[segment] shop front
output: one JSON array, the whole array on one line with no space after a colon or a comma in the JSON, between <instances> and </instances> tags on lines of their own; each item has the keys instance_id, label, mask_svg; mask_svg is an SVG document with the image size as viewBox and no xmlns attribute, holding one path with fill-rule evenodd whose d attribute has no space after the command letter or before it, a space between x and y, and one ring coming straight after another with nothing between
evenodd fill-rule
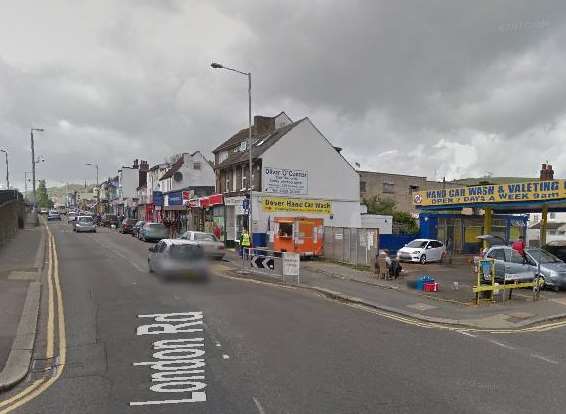
<instances>
[{"instance_id":1,"label":"shop front","mask_svg":"<svg viewBox=\"0 0 566 414\"><path fill-rule=\"evenodd\" d=\"M469 254L476 253L483 247L487 247L487 242L481 242L477 237L483 234L490 234L510 242L526 236L528 217L527 213L542 212L541 229L541 240L544 240L546 233L546 216L549 211L566 211L566 180L543 180L529 182L493 184L436 190L413 192L413 203L420 211L421 237L435 238L445 242L457 254Z\"/></svg>"}]
</instances>

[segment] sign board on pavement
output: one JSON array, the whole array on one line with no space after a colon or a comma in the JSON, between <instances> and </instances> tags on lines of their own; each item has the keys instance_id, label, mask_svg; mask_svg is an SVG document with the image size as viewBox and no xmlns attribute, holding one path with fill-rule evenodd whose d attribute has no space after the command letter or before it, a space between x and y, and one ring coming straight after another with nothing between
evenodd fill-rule
<instances>
[{"instance_id":1,"label":"sign board on pavement","mask_svg":"<svg viewBox=\"0 0 566 414\"><path fill-rule=\"evenodd\" d=\"M283 252L283 275L288 276L299 276L300 268L300 255L297 253Z\"/></svg>"}]
</instances>

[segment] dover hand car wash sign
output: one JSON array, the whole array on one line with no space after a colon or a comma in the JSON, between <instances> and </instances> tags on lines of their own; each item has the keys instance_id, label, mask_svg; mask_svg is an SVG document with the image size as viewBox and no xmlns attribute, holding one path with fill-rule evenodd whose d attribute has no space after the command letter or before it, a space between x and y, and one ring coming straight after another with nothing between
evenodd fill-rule
<instances>
[{"instance_id":1,"label":"dover hand car wash sign","mask_svg":"<svg viewBox=\"0 0 566 414\"><path fill-rule=\"evenodd\" d=\"M263 186L263 191L267 193L298 195L306 195L308 192L308 175L307 171L280 168L264 167L262 180Z\"/></svg>"},{"instance_id":2,"label":"dover hand car wash sign","mask_svg":"<svg viewBox=\"0 0 566 414\"><path fill-rule=\"evenodd\" d=\"M413 201L415 206L450 205L478 203L501 203L523 201L535 201L556 200L566 198L566 180L554 180L550 181L536 181L532 182L500 184L454 188L413 192Z\"/></svg>"},{"instance_id":3,"label":"dover hand car wash sign","mask_svg":"<svg viewBox=\"0 0 566 414\"><path fill-rule=\"evenodd\" d=\"M298 212L307 213L330 214L332 213L332 206L331 201L323 200L299 199L291 198L269 197L261 198L261 204L264 211L271 212Z\"/></svg>"}]
</instances>

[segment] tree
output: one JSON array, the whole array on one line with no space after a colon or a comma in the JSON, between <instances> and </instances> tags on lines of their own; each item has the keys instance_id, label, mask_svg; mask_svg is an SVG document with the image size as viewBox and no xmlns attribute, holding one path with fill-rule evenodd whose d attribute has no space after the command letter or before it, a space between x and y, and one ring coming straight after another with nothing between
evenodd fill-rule
<instances>
[{"instance_id":1,"label":"tree","mask_svg":"<svg viewBox=\"0 0 566 414\"><path fill-rule=\"evenodd\" d=\"M396 203L393 199L388 198L380 199L377 195L368 199L364 199L364 203L367 207L368 214L389 215L393 216L393 222L398 225L399 228L402 233L414 234L419 232L419 228L414 218L408 213L397 211L395 207Z\"/></svg>"},{"instance_id":2,"label":"tree","mask_svg":"<svg viewBox=\"0 0 566 414\"><path fill-rule=\"evenodd\" d=\"M45 180L40 180L36 191L37 197L37 204L39 208L50 208L53 206L53 202L49 197L47 192Z\"/></svg>"}]
</instances>

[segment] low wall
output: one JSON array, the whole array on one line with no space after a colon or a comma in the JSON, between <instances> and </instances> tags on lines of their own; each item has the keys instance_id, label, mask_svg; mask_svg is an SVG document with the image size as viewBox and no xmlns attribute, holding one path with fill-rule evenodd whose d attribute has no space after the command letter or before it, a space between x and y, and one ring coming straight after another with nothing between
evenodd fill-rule
<instances>
[{"instance_id":1,"label":"low wall","mask_svg":"<svg viewBox=\"0 0 566 414\"><path fill-rule=\"evenodd\" d=\"M19 192L12 190L0 192L0 248L13 238L18 230L24 227L24 222L25 210L23 198Z\"/></svg>"}]
</instances>

